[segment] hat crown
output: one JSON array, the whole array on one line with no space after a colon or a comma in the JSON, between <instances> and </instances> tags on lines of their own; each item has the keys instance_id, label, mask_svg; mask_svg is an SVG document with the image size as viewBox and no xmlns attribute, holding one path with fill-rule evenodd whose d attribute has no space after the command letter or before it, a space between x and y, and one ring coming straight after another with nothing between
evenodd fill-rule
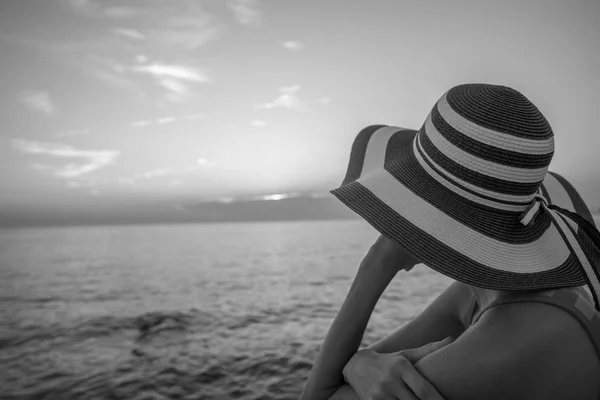
<instances>
[{"instance_id":1,"label":"hat crown","mask_svg":"<svg viewBox=\"0 0 600 400\"><path fill-rule=\"evenodd\" d=\"M517 90L505 86L485 84L465 84L454 87L447 92L446 97L449 104L456 112L474 123L494 131L519 137L537 140L552 138L553 133L549 123L541 112L533 103Z\"/></svg>"},{"instance_id":2,"label":"hat crown","mask_svg":"<svg viewBox=\"0 0 600 400\"><path fill-rule=\"evenodd\" d=\"M485 84L466 84L453 87L439 99L415 139L416 149L423 162L452 183L467 187L479 195L522 204L530 202L542 184L554 152L553 132L547 120L535 105L519 92L509 87Z\"/></svg>"}]
</instances>

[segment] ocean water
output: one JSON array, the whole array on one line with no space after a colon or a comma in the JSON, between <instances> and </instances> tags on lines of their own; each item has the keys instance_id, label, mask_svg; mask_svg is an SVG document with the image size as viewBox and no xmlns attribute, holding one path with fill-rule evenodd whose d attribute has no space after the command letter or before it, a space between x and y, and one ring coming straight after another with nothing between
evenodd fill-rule
<instances>
[{"instance_id":1,"label":"ocean water","mask_svg":"<svg viewBox=\"0 0 600 400\"><path fill-rule=\"evenodd\" d=\"M0 231L0 399L297 399L320 346L350 286L359 263L378 234L363 221L320 221L232 224L41 228ZM382 296L370 320L363 343L369 345L412 319L452 281L420 265L408 273L399 273Z\"/></svg>"}]
</instances>

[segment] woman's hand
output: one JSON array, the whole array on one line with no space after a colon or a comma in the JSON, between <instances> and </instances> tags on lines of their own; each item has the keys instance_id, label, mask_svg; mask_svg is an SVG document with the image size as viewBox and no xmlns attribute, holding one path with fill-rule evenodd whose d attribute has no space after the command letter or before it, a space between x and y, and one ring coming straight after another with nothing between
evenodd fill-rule
<instances>
[{"instance_id":1,"label":"woman's hand","mask_svg":"<svg viewBox=\"0 0 600 400\"><path fill-rule=\"evenodd\" d=\"M346 380L353 388L360 400L393 400L397 399L408 400L443 400L443 398L431 383L426 380L412 365L427 355L436 351L452 342L453 338L447 338L442 341L431 343L416 349L403 350L399 352L386 354L380 354L368 349L358 351L345 367L343 373Z\"/></svg>"},{"instance_id":2,"label":"woman's hand","mask_svg":"<svg viewBox=\"0 0 600 400\"><path fill-rule=\"evenodd\" d=\"M371 268L395 275L400 270L410 271L419 261L411 255L397 243L381 235L379 237L371 247L360 266L366 268Z\"/></svg>"}]
</instances>

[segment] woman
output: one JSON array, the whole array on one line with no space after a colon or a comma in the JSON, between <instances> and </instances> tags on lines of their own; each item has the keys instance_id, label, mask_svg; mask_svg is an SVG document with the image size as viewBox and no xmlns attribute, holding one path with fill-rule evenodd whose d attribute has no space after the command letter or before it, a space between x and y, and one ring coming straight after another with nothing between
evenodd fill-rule
<instances>
[{"instance_id":1,"label":"woman","mask_svg":"<svg viewBox=\"0 0 600 400\"><path fill-rule=\"evenodd\" d=\"M382 234L360 264L355 280L320 350L302 394L302 399L364 399L600 399L600 237L588 208L574 188L561 176L547 171L554 152L553 132L541 112L522 94L508 87L483 84L468 84L454 87L442 96L418 132L387 126L370 126L359 133L353 145L347 174L341 187L331 192ZM357 351L370 316L383 291L400 270L409 271L419 262L455 280L419 317L369 348Z\"/></svg>"}]
</instances>

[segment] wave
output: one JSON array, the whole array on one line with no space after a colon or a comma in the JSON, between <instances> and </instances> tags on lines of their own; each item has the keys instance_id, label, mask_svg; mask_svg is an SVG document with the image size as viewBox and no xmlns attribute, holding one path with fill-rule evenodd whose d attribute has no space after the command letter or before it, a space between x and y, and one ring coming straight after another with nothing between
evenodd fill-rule
<instances>
[{"instance_id":1,"label":"wave","mask_svg":"<svg viewBox=\"0 0 600 400\"><path fill-rule=\"evenodd\" d=\"M17 303L21 304L25 303L42 304L60 301L67 301L67 299L55 296L42 297L34 298L27 298L19 296L0 296L0 303Z\"/></svg>"},{"instance_id":2,"label":"wave","mask_svg":"<svg viewBox=\"0 0 600 400\"><path fill-rule=\"evenodd\" d=\"M192 309L188 311L159 311L149 312L135 316L120 317L116 316L104 316L92 318L79 319L70 325L62 324L52 324L38 325L34 323L23 326L5 329L5 332L0 333L0 350L27 345L37 341L72 342L101 337L106 337L117 333L132 332L137 340L142 340L168 330L178 330L183 331L188 330L190 326L197 326L206 329L217 324L220 320L210 313L202 312L196 309Z\"/></svg>"}]
</instances>

